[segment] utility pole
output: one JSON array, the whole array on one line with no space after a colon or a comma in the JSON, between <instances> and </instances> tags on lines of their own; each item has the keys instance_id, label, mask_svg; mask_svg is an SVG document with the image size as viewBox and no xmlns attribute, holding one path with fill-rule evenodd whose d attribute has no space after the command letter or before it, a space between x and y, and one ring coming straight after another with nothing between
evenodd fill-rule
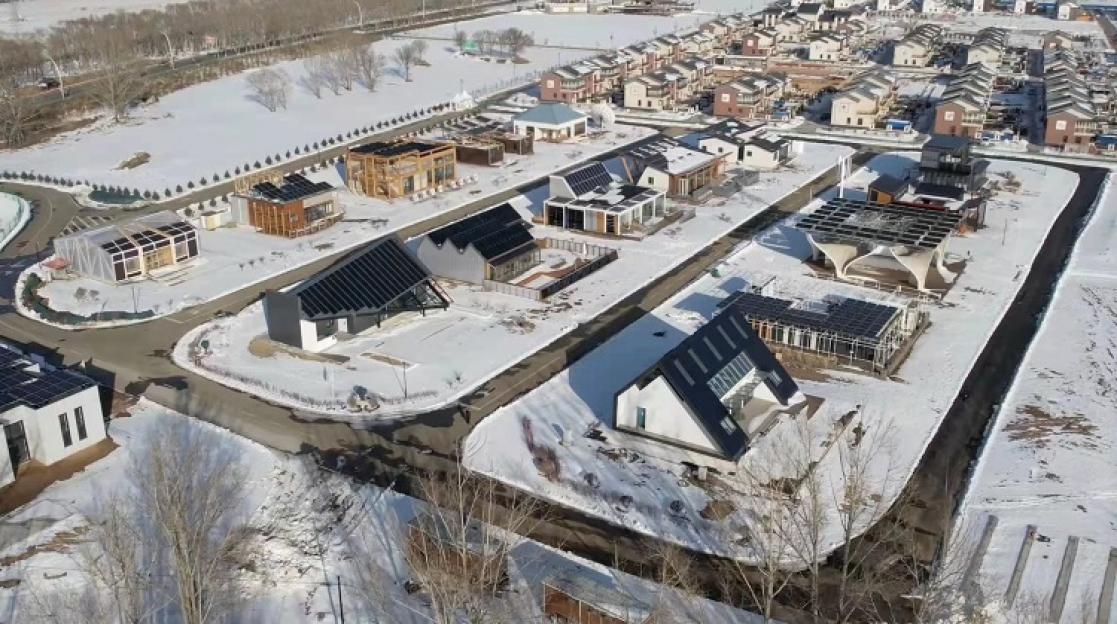
<instances>
[{"instance_id":1,"label":"utility pole","mask_svg":"<svg viewBox=\"0 0 1117 624\"><path fill-rule=\"evenodd\" d=\"M340 579L340 575L338 575L337 580L338 602L341 624L345 624L345 619L343 603L342 598L342 588Z\"/></svg>"}]
</instances>

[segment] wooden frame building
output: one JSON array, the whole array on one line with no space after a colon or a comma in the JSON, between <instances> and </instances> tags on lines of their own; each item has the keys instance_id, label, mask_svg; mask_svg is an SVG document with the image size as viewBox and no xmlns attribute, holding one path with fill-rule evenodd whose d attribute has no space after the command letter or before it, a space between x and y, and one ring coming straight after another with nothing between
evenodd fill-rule
<instances>
[{"instance_id":1,"label":"wooden frame building","mask_svg":"<svg viewBox=\"0 0 1117 624\"><path fill-rule=\"evenodd\" d=\"M403 142L374 142L349 149L346 159L346 179L348 187L355 192L371 197L386 199L400 198L453 181L456 177L457 167L456 150L454 145L407 141Z\"/></svg>"},{"instance_id":2,"label":"wooden frame building","mask_svg":"<svg viewBox=\"0 0 1117 624\"><path fill-rule=\"evenodd\" d=\"M284 177L257 183L234 196L233 207L236 221L256 228L262 233L290 238L294 238L318 232L340 221L344 214L338 205L336 188L325 182L312 182L300 174L290 174Z\"/></svg>"}]
</instances>

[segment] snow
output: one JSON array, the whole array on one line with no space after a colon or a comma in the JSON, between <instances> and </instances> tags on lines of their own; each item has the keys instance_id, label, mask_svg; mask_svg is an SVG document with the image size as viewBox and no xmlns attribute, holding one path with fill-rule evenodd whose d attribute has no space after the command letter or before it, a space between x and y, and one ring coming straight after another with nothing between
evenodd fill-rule
<instances>
[{"instance_id":1,"label":"snow","mask_svg":"<svg viewBox=\"0 0 1117 624\"><path fill-rule=\"evenodd\" d=\"M20 150L0 152L0 170L29 171L99 184L153 191L164 195L164 191L218 175L300 148L428 106L448 102L464 89L478 97L504 87L529 82L531 74L558 63L559 50L533 48L524 52L529 64L492 63L457 55L450 44L429 46L427 58L431 66L412 69L412 82L405 82L390 61L376 91L370 92L359 85L338 95L324 89L320 100L298 84L306 72L302 62L292 61L270 66L288 74L291 80L287 108L271 113L251 100L245 72L189 87L165 96L155 103L136 110L131 119L117 125L102 119L90 127L60 135L49 142ZM388 57L408 40L385 40L375 45L377 52ZM131 169L119 169L120 165L142 151L150 155L149 162Z\"/></svg>"},{"instance_id":2,"label":"snow","mask_svg":"<svg viewBox=\"0 0 1117 624\"><path fill-rule=\"evenodd\" d=\"M31 217L31 209L26 201L15 195L0 192L0 249L4 248L27 225Z\"/></svg>"},{"instance_id":3,"label":"snow","mask_svg":"<svg viewBox=\"0 0 1117 624\"><path fill-rule=\"evenodd\" d=\"M62 22L90 17L95 17L119 11L137 12L149 9L160 9L175 2L164 0L21 0L0 8L0 33L25 35L40 30L44 30Z\"/></svg>"},{"instance_id":4,"label":"snow","mask_svg":"<svg viewBox=\"0 0 1117 624\"><path fill-rule=\"evenodd\" d=\"M1063 622L1087 621L1096 613L1109 550L1117 546L1117 423L1117 400L1113 384L1117 374L1117 197L1111 176L1099 205L1078 241L1039 330L998 413L959 515L967 530L979 532L991 514L999 521L977 577L984 595L1002 612L1005 605L996 603L1004 596L1027 525L1035 525L1040 539L1033 544L1017 600L1048 602L1069 537L1079 536L1078 554L1072 573Z\"/></svg>"},{"instance_id":5,"label":"snow","mask_svg":"<svg viewBox=\"0 0 1117 624\"><path fill-rule=\"evenodd\" d=\"M247 485L242 505L248 511L246 536L255 548L252 563L239 571L241 599L228 614L229 620L291 624L313 621L334 621L337 614L335 578L341 577L345 614L357 621L374 621L363 600L354 561L367 558L383 575L375 591L388 620L396 624L417 624L431 621L423 595L411 596L402 587L411 576L403 551L403 532L422 502L324 471L303 457L276 453L240 437L141 399L127 417L113 419L109 431L120 448L68 479L51 485L35 500L0 519L0 558L14 557L0 566L0 611L9 622L35 621L36 612L60 594L75 596L87 582L77 559L79 551L97 546L80 540L80 532L98 516L98 504L121 492L132 476L130 462L142 439L183 418L194 428L216 432L218 440L242 459ZM556 574L623 593L628 598L651 603L661 594L689 615L688 620L722 624L751 624L760 617L711 601L681 593L531 541L510 537L516 541L511 553L514 590L508 593L509 606L524 615L519 621L540 621L541 584ZM77 543L71 546L52 544L53 537L78 532Z\"/></svg>"},{"instance_id":6,"label":"snow","mask_svg":"<svg viewBox=\"0 0 1117 624\"><path fill-rule=\"evenodd\" d=\"M986 229L952 239L950 262L970 259L941 303L923 303L932 323L891 379L881 379L840 369L798 379L802 392L822 402L808 423L786 421L756 442L737 465L722 465L717 486L682 480L682 462L695 459L685 451L610 430L614 394L712 315L717 301L748 285L770 284L782 297L816 299L830 294L904 303L908 297L817 278L800 261L810 253L804 236L787 219L743 244L719 267L718 276L704 276L543 385L485 419L467 439L467 466L520 488L607 521L699 550L750 559L752 554L738 545L734 531L748 522L747 510L760 504L737 474L769 472L785 464L787 450L805 426L812 440L834 440L815 448L824 492L841 492L840 447L848 442L853 426L841 424L840 417L853 412L866 435L860 444L875 451L869 469L881 498L889 501L911 473L983 345L1017 291L1043 237L1071 195L1078 176L1063 169L993 160L990 169L994 178L1010 170L1023 184L1017 192L1003 190L989 203ZM917 163L918 153L895 153L879 156L849 180L847 198L864 197L864 187L879 173L902 174ZM534 431L534 447L549 447L557 454L559 477L553 482L533 467L533 455L523 440L527 427ZM736 509L722 521L707 519L699 514L713 500L727 501ZM839 524L832 520L824 528L827 549L839 543ZM579 434L598 427L607 440L603 444ZM593 472L601 486L596 489L584 487L584 475ZM669 501L680 501L684 510L680 515L665 509Z\"/></svg>"},{"instance_id":7,"label":"snow","mask_svg":"<svg viewBox=\"0 0 1117 624\"><path fill-rule=\"evenodd\" d=\"M330 354L348 357L344 364L282 353L260 358L248 350L254 339L266 333L261 305L252 306L235 317L215 320L192 330L179 341L174 351L175 362L195 372L279 403L354 418L343 405L358 384L383 398L382 407L369 418L377 418L445 404L600 313L625 296L666 273L705 246L831 166L852 151L846 146L812 145L786 170L761 174L759 183L726 201L713 201L697 208L694 218L670 225L643 240L618 240L584 236L541 225L533 227L534 236L574 240L618 249L620 258L542 303L465 286L449 287L451 309L411 318L384 331L373 330L330 349ZM546 183L514 202L526 208L541 204L547 193ZM201 358L192 357L203 339L209 341L209 352ZM393 360L409 363L405 373ZM298 396L281 389L298 387Z\"/></svg>"},{"instance_id":8,"label":"snow","mask_svg":"<svg viewBox=\"0 0 1117 624\"><path fill-rule=\"evenodd\" d=\"M1105 41L1103 32L1097 22L1061 21L1042 15L1019 15L1008 13L986 13L978 15L970 13L955 14L917 15L918 23L938 23L952 31L961 32L975 32L983 28L994 27L1004 28L1009 31L1009 45L1038 47L1043 33L1060 30L1071 35L1088 35L1101 42ZM897 23L910 24L912 20L904 18L884 17L885 23Z\"/></svg>"},{"instance_id":9,"label":"snow","mask_svg":"<svg viewBox=\"0 0 1117 624\"><path fill-rule=\"evenodd\" d=\"M327 181L341 188L338 201L346 213L345 220L321 232L295 239L262 234L247 226L223 227L212 231L198 230L199 258L182 271L175 271L163 277L131 283L109 284L84 277L50 282L39 292L49 299L52 309L85 315L105 311L152 311L159 315L167 315L196 304L214 299L321 258L323 254L352 248L416 222L549 174L569 166L570 162L591 157L645 137L652 133L648 129L618 125L610 132L568 144L537 143L532 156L511 157L499 168L459 165L459 177L477 176L478 182L418 203L403 198L392 202L360 196L344 189L344 182L337 168L323 169L309 175L312 179ZM33 312L21 306L21 313L34 316ZM39 272L38 266L31 266L26 272Z\"/></svg>"}]
</instances>

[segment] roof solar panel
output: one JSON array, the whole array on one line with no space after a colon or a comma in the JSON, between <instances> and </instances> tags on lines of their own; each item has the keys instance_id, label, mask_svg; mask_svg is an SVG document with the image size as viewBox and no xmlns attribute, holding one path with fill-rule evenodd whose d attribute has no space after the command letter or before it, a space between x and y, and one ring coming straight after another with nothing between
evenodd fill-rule
<instances>
[{"instance_id":1,"label":"roof solar panel","mask_svg":"<svg viewBox=\"0 0 1117 624\"><path fill-rule=\"evenodd\" d=\"M566 173L563 177L571 188L575 196L580 196L602 187L609 187L613 182L613 178L603 164L599 162L593 162L572 172Z\"/></svg>"},{"instance_id":2,"label":"roof solar panel","mask_svg":"<svg viewBox=\"0 0 1117 624\"><path fill-rule=\"evenodd\" d=\"M841 334L864 341L878 340L884 330L902 311L897 307L855 299L847 298L830 305L826 309L794 307L792 301L763 295L746 290L733 295L723 302L724 306L736 308L749 319L780 323L791 326L801 327L816 331Z\"/></svg>"},{"instance_id":3,"label":"roof solar panel","mask_svg":"<svg viewBox=\"0 0 1117 624\"><path fill-rule=\"evenodd\" d=\"M866 242L876 244L903 244L930 249L937 247L956 228L962 217L956 212L896 204L888 204L839 198L832 200L799 220L796 224L797 228L808 232L819 233L853 242Z\"/></svg>"},{"instance_id":4,"label":"roof solar panel","mask_svg":"<svg viewBox=\"0 0 1117 624\"><path fill-rule=\"evenodd\" d=\"M428 238L437 245L442 246L448 238L458 249L465 249L469 244L482 238L496 231L502 230L507 224L524 222L514 207L507 203L503 203L488 210L481 212L428 233Z\"/></svg>"}]
</instances>

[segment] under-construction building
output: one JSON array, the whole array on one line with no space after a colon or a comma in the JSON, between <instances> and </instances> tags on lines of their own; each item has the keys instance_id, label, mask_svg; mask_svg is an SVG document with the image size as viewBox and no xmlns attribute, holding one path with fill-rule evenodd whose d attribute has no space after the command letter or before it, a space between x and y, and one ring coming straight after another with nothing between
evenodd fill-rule
<instances>
[{"instance_id":1,"label":"under-construction building","mask_svg":"<svg viewBox=\"0 0 1117 624\"><path fill-rule=\"evenodd\" d=\"M346 177L349 188L357 193L376 198L391 199L407 196L452 182L456 177L456 163L455 146L409 141L388 143L376 142L350 148L346 158Z\"/></svg>"},{"instance_id":2,"label":"under-construction building","mask_svg":"<svg viewBox=\"0 0 1117 624\"><path fill-rule=\"evenodd\" d=\"M720 306L734 308L744 314L759 337L774 350L784 348L817 355L839 364L853 365L877 373L886 373L895 364L894 360L925 322L926 315L914 301L899 307L844 297L830 301L800 301L770 296L751 291L741 291L729 297Z\"/></svg>"}]
</instances>

